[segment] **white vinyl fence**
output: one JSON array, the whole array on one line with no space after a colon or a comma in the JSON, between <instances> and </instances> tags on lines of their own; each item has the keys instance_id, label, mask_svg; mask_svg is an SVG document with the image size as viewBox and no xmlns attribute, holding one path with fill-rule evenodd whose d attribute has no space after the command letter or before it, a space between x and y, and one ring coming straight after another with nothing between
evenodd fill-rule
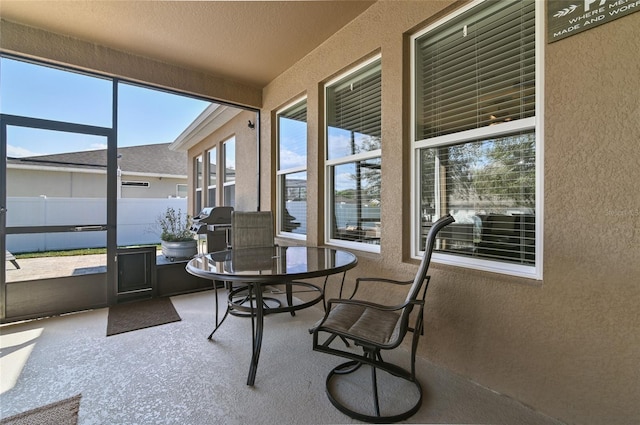
<instances>
[{"instance_id":1,"label":"white vinyl fence","mask_svg":"<svg viewBox=\"0 0 640 425\"><path fill-rule=\"evenodd\" d=\"M98 198L58 198L36 197L8 197L7 202L7 227L24 226L43 226L70 225L76 226L106 224L106 199ZM152 244L160 243L159 230L155 224L156 218L165 212L169 206L186 214L187 208L187 198L123 198L118 200L117 229L117 246ZM106 231L96 232L48 233L7 235L7 248L10 252L15 253L102 247L106 247Z\"/></svg>"}]
</instances>

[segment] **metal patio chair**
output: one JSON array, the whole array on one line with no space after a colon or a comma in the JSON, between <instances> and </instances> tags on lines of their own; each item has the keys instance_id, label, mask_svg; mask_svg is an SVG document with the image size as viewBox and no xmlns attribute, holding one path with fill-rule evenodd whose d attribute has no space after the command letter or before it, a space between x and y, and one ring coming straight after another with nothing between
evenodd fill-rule
<instances>
[{"instance_id":1,"label":"metal patio chair","mask_svg":"<svg viewBox=\"0 0 640 425\"><path fill-rule=\"evenodd\" d=\"M231 216L231 247L235 250L240 250L246 248L260 248L273 247L275 234L274 229L273 215L271 211L242 212L234 211ZM250 307L243 307L243 303L254 302L248 294L242 295L238 298L233 299L233 297L247 291L247 287L243 286L239 288L230 288L230 314L242 316L247 316L251 311ZM278 300L273 298L265 297L263 303L267 310L270 306L268 302L280 304Z\"/></svg>"},{"instance_id":2,"label":"metal patio chair","mask_svg":"<svg viewBox=\"0 0 640 425\"><path fill-rule=\"evenodd\" d=\"M274 246L274 228L273 215L271 211L258 211L254 212L232 211L231 216L230 244L233 251L240 250L247 248L265 248ZM208 338L212 339L213 335L229 314L236 316L247 317L254 314L252 305L254 301L248 286L239 284L234 285L227 281L228 297L227 307L222 319L218 322L217 289L216 293L216 325ZM279 307L281 305L278 299L271 297L263 297L263 305L266 310L275 306ZM292 297L288 291L288 298Z\"/></svg>"},{"instance_id":3,"label":"metal patio chair","mask_svg":"<svg viewBox=\"0 0 640 425\"><path fill-rule=\"evenodd\" d=\"M423 318L424 300L429 280L427 273L437 234L442 228L455 221L452 216L448 215L434 222L427 236L424 256L413 280L403 281L381 278L358 278L353 293L349 299L332 299L328 301L325 316L309 331L313 333L313 350L343 357L351 360L336 367L328 374L326 381L326 392L330 401L338 410L355 419L367 422L378 423L396 422L408 418L417 412L422 402L422 388L415 375L415 359L419 336L423 333ZM373 408L356 410L356 406L348 406L348 400L336 396L332 389L340 378L345 379L352 373L359 369L362 365L369 365L371 369L371 383L373 395ZM390 401L381 406L378 388L378 369L414 385L417 390L417 401L407 409L399 413L387 413L394 403ZM405 301L401 305L390 306L354 299L361 282L375 282L398 285L410 285ZM408 331L413 332L410 357L410 370L383 360L380 351L396 349L401 343ZM362 348L362 355L342 343L339 339L344 339ZM411 312L417 307L417 315L411 320ZM319 337L321 333L327 337L322 343ZM389 391L383 391L383 396L389 396Z\"/></svg>"}]
</instances>

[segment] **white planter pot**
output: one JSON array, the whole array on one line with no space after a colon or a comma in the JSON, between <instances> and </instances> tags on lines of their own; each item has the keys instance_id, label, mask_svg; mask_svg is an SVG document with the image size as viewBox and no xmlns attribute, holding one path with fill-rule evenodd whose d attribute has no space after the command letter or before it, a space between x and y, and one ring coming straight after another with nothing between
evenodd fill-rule
<instances>
[{"instance_id":1,"label":"white planter pot","mask_svg":"<svg viewBox=\"0 0 640 425\"><path fill-rule=\"evenodd\" d=\"M194 240L184 241L161 241L162 254L171 261L178 259L189 259L197 254L197 242L194 238Z\"/></svg>"}]
</instances>

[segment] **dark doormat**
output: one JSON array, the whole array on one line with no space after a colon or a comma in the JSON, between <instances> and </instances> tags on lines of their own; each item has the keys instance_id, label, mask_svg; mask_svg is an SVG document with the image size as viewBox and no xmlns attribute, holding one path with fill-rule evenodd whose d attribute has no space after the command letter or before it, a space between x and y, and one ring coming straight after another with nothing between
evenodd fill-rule
<instances>
[{"instance_id":1,"label":"dark doormat","mask_svg":"<svg viewBox=\"0 0 640 425\"><path fill-rule=\"evenodd\" d=\"M73 397L50 404L25 412L0 420L0 425L73 425L77 424L81 396L80 394Z\"/></svg>"},{"instance_id":2,"label":"dark doormat","mask_svg":"<svg viewBox=\"0 0 640 425\"><path fill-rule=\"evenodd\" d=\"M161 297L147 300L116 305L109 308L107 331L107 336L114 335L135 330L156 326L181 320L172 303L169 297Z\"/></svg>"}]
</instances>

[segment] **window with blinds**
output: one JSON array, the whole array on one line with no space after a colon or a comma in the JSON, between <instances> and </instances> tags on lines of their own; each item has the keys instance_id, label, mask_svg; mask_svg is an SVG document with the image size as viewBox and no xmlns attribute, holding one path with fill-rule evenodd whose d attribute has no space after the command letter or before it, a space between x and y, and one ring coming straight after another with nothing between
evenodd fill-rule
<instances>
[{"instance_id":1,"label":"window with blinds","mask_svg":"<svg viewBox=\"0 0 640 425\"><path fill-rule=\"evenodd\" d=\"M307 103L304 99L295 102L277 113L278 149L278 189L277 193L278 201L277 219L278 223L278 232L287 233L304 237L307 232L306 220L307 210Z\"/></svg>"},{"instance_id":2,"label":"window with blinds","mask_svg":"<svg viewBox=\"0 0 640 425\"><path fill-rule=\"evenodd\" d=\"M326 111L327 129L326 174L328 179L327 192L327 232L330 241L341 244L361 244L360 249L379 251L381 228L380 209L381 165L381 61L378 57L367 62L357 69L326 85Z\"/></svg>"},{"instance_id":3,"label":"window with blinds","mask_svg":"<svg viewBox=\"0 0 640 425\"><path fill-rule=\"evenodd\" d=\"M414 37L414 152L417 187L415 207L419 230L416 242L418 251L423 250L426 235L432 223L446 213L452 214L457 221L441 231L435 252L470 259L466 264L491 270L495 263L496 271L509 272L514 269L525 274L535 274L536 258L536 162L536 25L535 0L478 1L452 18Z\"/></svg>"},{"instance_id":4,"label":"window with blinds","mask_svg":"<svg viewBox=\"0 0 640 425\"><path fill-rule=\"evenodd\" d=\"M418 140L535 116L535 1L488 1L462 14L446 24L446 28L439 29L416 40L416 136Z\"/></svg>"},{"instance_id":5,"label":"window with blinds","mask_svg":"<svg viewBox=\"0 0 640 425\"><path fill-rule=\"evenodd\" d=\"M331 160L380 149L381 133L381 82L380 61L378 60L343 81L327 87L327 128L328 132L327 145L327 158Z\"/></svg>"}]
</instances>

